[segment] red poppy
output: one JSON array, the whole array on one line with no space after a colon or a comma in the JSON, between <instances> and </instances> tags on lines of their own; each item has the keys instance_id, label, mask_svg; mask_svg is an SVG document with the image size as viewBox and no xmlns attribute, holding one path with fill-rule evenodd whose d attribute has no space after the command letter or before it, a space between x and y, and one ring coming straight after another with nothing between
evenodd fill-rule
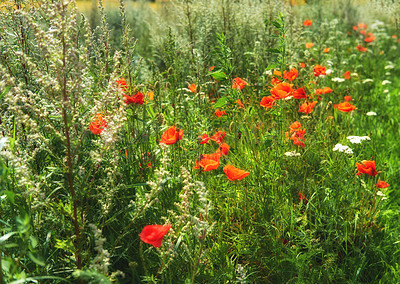
<instances>
[{"instance_id":1,"label":"red poppy","mask_svg":"<svg viewBox=\"0 0 400 284\"><path fill-rule=\"evenodd\" d=\"M300 99L307 98L307 96L304 89L303 88L299 88L299 89L294 90L292 94L293 98L296 99Z\"/></svg>"},{"instance_id":2,"label":"red poppy","mask_svg":"<svg viewBox=\"0 0 400 284\"><path fill-rule=\"evenodd\" d=\"M271 84L275 86L276 85L280 83L281 83L281 79L280 81L277 77L273 77L271 81Z\"/></svg>"},{"instance_id":3,"label":"red poppy","mask_svg":"<svg viewBox=\"0 0 400 284\"><path fill-rule=\"evenodd\" d=\"M218 131L217 133L216 131L214 135L210 137L211 140L216 142L218 144L222 144L224 142L225 136L226 135L225 131Z\"/></svg>"},{"instance_id":4,"label":"red poppy","mask_svg":"<svg viewBox=\"0 0 400 284\"><path fill-rule=\"evenodd\" d=\"M219 117L224 116L222 115L227 115L227 113L223 110L224 111L220 111L218 108L215 112L216 116Z\"/></svg>"},{"instance_id":5,"label":"red poppy","mask_svg":"<svg viewBox=\"0 0 400 284\"><path fill-rule=\"evenodd\" d=\"M192 85L188 85L188 89L193 93L197 92L196 91L196 85L194 84L190 84Z\"/></svg>"},{"instance_id":6,"label":"red poppy","mask_svg":"<svg viewBox=\"0 0 400 284\"><path fill-rule=\"evenodd\" d=\"M107 127L107 123L106 122L103 118L104 116L101 114L97 114L96 117L93 118L91 123L89 127L89 129L92 133L96 135L100 135L103 130Z\"/></svg>"},{"instance_id":7,"label":"red poppy","mask_svg":"<svg viewBox=\"0 0 400 284\"><path fill-rule=\"evenodd\" d=\"M325 53L329 53L330 49L329 47L326 48L322 51Z\"/></svg>"},{"instance_id":8,"label":"red poppy","mask_svg":"<svg viewBox=\"0 0 400 284\"><path fill-rule=\"evenodd\" d=\"M311 26L312 24L312 20L308 19L304 21L303 24L305 26Z\"/></svg>"},{"instance_id":9,"label":"red poppy","mask_svg":"<svg viewBox=\"0 0 400 284\"><path fill-rule=\"evenodd\" d=\"M299 129L295 131L294 131L290 138L292 141L293 139L293 144L299 146L304 147L306 146L303 141L305 140L304 135L306 133L306 129Z\"/></svg>"},{"instance_id":10,"label":"red poppy","mask_svg":"<svg viewBox=\"0 0 400 284\"><path fill-rule=\"evenodd\" d=\"M293 90L292 88L293 84L289 84L289 83L284 82L277 85L269 91L274 99L280 99L288 97L292 95Z\"/></svg>"},{"instance_id":11,"label":"red poppy","mask_svg":"<svg viewBox=\"0 0 400 284\"><path fill-rule=\"evenodd\" d=\"M276 100L271 96L266 96L268 97L263 97L260 103L260 105L266 108L273 108L276 104Z\"/></svg>"},{"instance_id":12,"label":"red poppy","mask_svg":"<svg viewBox=\"0 0 400 284\"><path fill-rule=\"evenodd\" d=\"M219 161L217 161L209 159L201 159L199 163L199 168L202 167L203 169L203 171L209 171L217 169L219 166Z\"/></svg>"},{"instance_id":13,"label":"red poppy","mask_svg":"<svg viewBox=\"0 0 400 284\"><path fill-rule=\"evenodd\" d=\"M362 30L361 29L360 34L365 35L366 34L366 30Z\"/></svg>"},{"instance_id":14,"label":"red poppy","mask_svg":"<svg viewBox=\"0 0 400 284\"><path fill-rule=\"evenodd\" d=\"M367 48L360 45L357 45L357 49L361 52L366 52L367 50Z\"/></svg>"},{"instance_id":15,"label":"red poppy","mask_svg":"<svg viewBox=\"0 0 400 284\"><path fill-rule=\"evenodd\" d=\"M120 80L115 81L115 84L125 92L127 91L127 83L125 78L121 78Z\"/></svg>"},{"instance_id":16,"label":"red poppy","mask_svg":"<svg viewBox=\"0 0 400 284\"><path fill-rule=\"evenodd\" d=\"M363 40L368 43L373 42L376 38L372 33L368 33L366 38Z\"/></svg>"},{"instance_id":17,"label":"red poppy","mask_svg":"<svg viewBox=\"0 0 400 284\"><path fill-rule=\"evenodd\" d=\"M174 127L176 126L171 126L164 132L159 143L159 144L163 144L170 145L176 143L177 141L182 139L183 135L183 130L181 130Z\"/></svg>"},{"instance_id":18,"label":"red poppy","mask_svg":"<svg viewBox=\"0 0 400 284\"><path fill-rule=\"evenodd\" d=\"M244 109L245 107L243 103L242 103L240 99L236 100L235 102L238 106L238 108L240 108Z\"/></svg>"},{"instance_id":19,"label":"red poppy","mask_svg":"<svg viewBox=\"0 0 400 284\"><path fill-rule=\"evenodd\" d=\"M124 95L125 99L125 104L129 105L133 103L136 104L142 105L144 102L143 94L139 92L137 93L131 97L127 95Z\"/></svg>"},{"instance_id":20,"label":"red poppy","mask_svg":"<svg viewBox=\"0 0 400 284\"><path fill-rule=\"evenodd\" d=\"M299 200L303 200L303 203L306 204L308 203L304 193L301 191L300 192L299 190L297 199Z\"/></svg>"},{"instance_id":21,"label":"red poppy","mask_svg":"<svg viewBox=\"0 0 400 284\"><path fill-rule=\"evenodd\" d=\"M353 26L353 30L356 31L357 31L358 27L357 26Z\"/></svg>"},{"instance_id":22,"label":"red poppy","mask_svg":"<svg viewBox=\"0 0 400 284\"><path fill-rule=\"evenodd\" d=\"M367 25L363 23L359 23L358 26L358 28L366 30L364 29L367 29Z\"/></svg>"},{"instance_id":23,"label":"red poppy","mask_svg":"<svg viewBox=\"0 0 400 284\"><path fill-rule=\"evenodd\" d=\"M317 103L317 101L313 101L315 102L309 103L306 102L302 104L299 108L299 112L305 113L306 114L310 114L313 110L314 107Z\"/></svg>"},{"instance_id":24,"label":"red poppy","mask_svg":"<svg viewBox=\"0 0 400 284\"><path fill-rule=\"evenodd\" d=\"M293 132L301 128L301 123L297 121L293 122L290 126L290 131Z\"/></svg>"},{"instance_id":25,"label":"red poppy","mask_svg":"<svg viewBox=\"0 0 400 284\"><path fill-rule=\"evenodd\" d=\"M351 96L346 96L345 95L344 100L348 102L351 101L352 97L351 99Z\"/></svg>"},{"instance_id":26,"label":"red poppy","mask_svg":"<svg viewBox=\"0 0 400 284\"><path fill-rule=\"evenodd\" d=\"M363 162L362 160L362 164L358 163L356 163L358 172L357 175L366 174L370 175L371 176L375 176L379 173L376 170L375 165L375 161L368 161L364 160Z\"/></svg>"},{"instance_id":27,"label":"red poppy","mask_svg":"<svg viewBox=\"0 0 400 284\"><path fill-rule=\"evenodd\" d=\"M201 141L200 144L204 144L208 143L208 142L210 139L209 135L206 133L202 134L204 135L198 137L200 140Z\"/></svg>"},{"instance_id":28,"label":"red poppy","mask_svg":"<svg viewBox=\"0 0 400 284\"><path fill-rule=\"evenodd\" d=\"M273 75L277 76L282 77L282 73L278 70L275 70L273 73Z\"/></svg>"},{"instance_id":29,"label":"red poppy","mask_svg":"<svg viewBox=\"0 0 400 284\"><path fill-rule=\"evenodd\" d=\"M238 169L231 165L226 165L223 169L224 172L227 176L230 181L239 180L241 180L249 175L250 173L243 170Z\"/></svg>"},{"instance_id":30,"label":"red poppy","mask_svg":"<svg viewBox=\"0 0 400 284\"><path fill-rule=\"evenodd\" d=\"M343 76L345 80L349 80L351 77L351 72L350 71L346 71L343 75Z\"/></svg>"},{"instance_id":31,"label":"red poppy","mask_svg":"<svg viewBox=\"0 0 400 284\"><path fill-rule=\"evenodd\" d=\"M299 73L298 74L298 70L294 68L292 68L288 73L285 69L284 74L284 78L285 78L290 81L292 81L297 78Z\"/></svg>"},{"instance_id":32,"label":"red poppy","mask_svg":"<svg viewBox=\"0 0 400 284\"><path fill-rule=\"evenodd\" d=\"M305 46L307 49L312 48L314 45L314 43L308 42L310 43L306 43Z\"/></svg>"},{"instance_id":33,"label":"red poppy","mask_svg":"<svg viewBox=\"0 0 400 284\"><path fill-rule=\"evenodd\" d=\"M390 186L389 184L384 181L380 181L374 185L377 186L379 188L386 188Z\"/></svg>"},{"instance_id":34,"label":"red poppy","mask_svg":"<svg viewBox=\"0 0 400 284\"><path fill-rule=\"evenodd\" d=\"M300 63L300 67L303 68L307 67L306 66L306 64L304 63Z\"/></svg>"},{"instance_id":35,"label":"red poppy","mask_svg":"<svg viewBox=\"0 0 400 284\"><path fill-rule=\"evenodd\" d=\"M163 238L167 234L171 227L171 226L172 225L169 224L165 225L147 225L145 226L140 234L140 239L144 242L158 248L161 246Z\"/></svg>"},{"instance_id":36,"label":"red poppy","mask_svg":"<svg viewBox=\"0 0 400 284\"><path fill-rule=\"evenodd\" d=\"M315 77L319 77L321 75L326 75L326 67L320 66L321 65L318 65L314 66L314 75Z\"/></svg>"},{"instance_id":37,"label":"red poppy","mask_svg":"<svg viewBox=\"0 0 400 284\"><path fill-rule=\"evenodd\" d=\"M234 79L233 78L232 84L232 88L235 89L243 89L248 83L242 79L238 77Z\"/></svg>"},{"instance_id":38,"label":"red poppy","mask_svg":"<svg viewBox=\"0 0 400 284\"><path fill-rule=\"evenodd\" d=\"M230 147L228 144L224 143L222 144L221 144L219 148L216 150L216 154L225 155L227 155L229 151Z\"/></svg>"},{"instance_id":39,"label":"red poppy","mask_svg":"<svg viewBox=\"0 0 400 284\"><path fill-rule=\"evenodd\" d=\"M333 105L333 107L337 109L342 112L349 112L354 110L355 108L356 110L356 106L352 105L348 102L347 101L345 102Z\"/></svg>"},{"instance_id":40,"label":"red poppy","mask_svg":"<svg viewBox=\"0 0 400 284\"><path fill-rule=\"evenodd\" d=\"M316 89L316 95L326 94L328 93L332 93L333 91L332 89L328 87L324 87L323 89Z\"/></svg>"},{"instance_id":41,"label":"red poppy","mask_svg":"<svg viewBox=\"0 0 400 284\"><path fill-rule=\"evenodd\" d=\"M213 71L215 67L216 66L211 66L209 69L209 71Z\"/></svg>"}]
</instances>

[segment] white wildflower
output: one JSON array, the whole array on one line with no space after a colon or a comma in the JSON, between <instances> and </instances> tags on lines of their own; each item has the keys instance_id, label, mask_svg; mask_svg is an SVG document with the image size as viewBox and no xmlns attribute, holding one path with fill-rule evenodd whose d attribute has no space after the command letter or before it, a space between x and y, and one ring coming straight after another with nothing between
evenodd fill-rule
<instances>
[{"instance_id":1,"label":"white wildflower","mask_svg":"<svg viewBox=\"0 0 400 284\"><path fill-rule=\"evenodd\" d=\"M383 85L391 84L391 81L385 80L382 82L382 86Z\"/></svg>"},{"instance_id":2,"label":"white wildflower","mask_svg":"<svg viewBox=\"0 0 400 284\"><path fill-rule=\"evenodd\" d=\"M333 147L333 151L337 151L346 153L347 154L353 154L353 153L352 149L348 146L340 144L336 144L334 148Z\"/></svg>"},{"instance_id":3,"label":"white wildflower","mask_svg":"<svg viewBox=\"0 0 400 284\"><path fill-rule=\"evenodd\" d=\"M343 82L346 80L344 78L340 78L336 77L331 79L333 80L331 81L336 82Z\"/></svg>"},{"instance_id":4,"label":"white wildflower","mask_svg":"<svg viewBox=\"0 0 400 284\"><path fill-rule=\"evenodd\" d=\"M353 77L358 77L359 76L358 73L352 72L354 73L349 74Z\"/></svg>"},{"instance_id":5,"label":"white wildflower","mask_svg":"<svg viewBox=\"0 0 400 284\"><path fill-rule=\"evenodd\" d=\"M390 90L386 89L382 92L385 94L389 93L389 91Z\"/></svg>"},{"instance_id":6,"label":"white wildflower","mask_svg":"<svg viewBox=\"0 0 400 284\"><path fill-rule=\"evenodd\" d=\"M328 62L326 62L328 66L332 66L333 64L333 62L329 60L326 61Z\"/></svg>"},{"instance_id":7,"label":"white wildflower","mask_svg":"<svg viewBox=\"0 0 400 284\"><path fill-rule=\"evenodd\" d=\"M383 68L387 69L385 70L390 69L394 69L394 65L391 63Z\"/></svg>"},{"instance_id":8,"label":"white wildflower","mask_svg":"<svg viewBox=\"0 0 400 284\"><path fill-rule=\"evenodd\" d=\"M284 155L290 157L297 157L301 156L301 154L296 152L297 151L288 151L290 152L285 152Z\"/></svg>"},{"instance_id":9,"label":"white wildflower","mask_svg":"<svg viewBox=\"0 0 400 284\"><path fill-rule=\"evenodd\" d=\"M0 150L4 147L8 140L8 138L6 137L2 137L0 140Z\"/></svg>"},{"instance_id":10,"label":"white wildflower","mask_svg":"<svg viewBox=\"0 0 400 284\"><path fill-rule=\"evenodd\" d=\"M373 82L373 79L365 79L363 82L363 84L370 83L368 82Z\"/></svg>"},{"instance_id":11,"label":"white wildflower","mask_svg":"<svg viewBox=\"0 0 400 284\"><path fill-rule=\"evenodd\" d=\"M375 116L378 114L376 112L370 111L371 112L367 112L366 115L369 116Z\"/></svg>"},{"instance_id":12,"label":"white wildflower","mask_svg":"<svg viewBox=\"0 0 400 284\"><path fill-rule=\"evenodd\" d=\"M268 70L264 73L267 75L272 76L273 72L272 74L272 70Z\"/></svg>"},{"instance_id":13,"label":"white wildflower","mask_svg":"<svg viewBox=\"0 0 400 284\"><path fill-rule=\"evenodd\" d=\"M356 144L361 144L362 141L366 140L370 140L370 137L368 136L348 136L347 139L351 142L349 143Z\"/></svg>"},{"instance_id":14,"label":"white wildflower","mask_svg":"<svg viewBox=\"0 0 400 284\"><path fill-rule=\"evenodd\" d=\"M326 72L327 75L329 75L333 73L333 70L331 69L327 69Z\"/></svg>"},{"instance_id":15,"label":"white wildflower","mask_svg":"<svg viewBox=\"0 0 400 284\"><path fill-rule=\"evenodd\" d=\"M377 195L382 197L382 200L388 199L387 198L383 192L379 191L378 190Z\"/></svg>"}]
</instances>

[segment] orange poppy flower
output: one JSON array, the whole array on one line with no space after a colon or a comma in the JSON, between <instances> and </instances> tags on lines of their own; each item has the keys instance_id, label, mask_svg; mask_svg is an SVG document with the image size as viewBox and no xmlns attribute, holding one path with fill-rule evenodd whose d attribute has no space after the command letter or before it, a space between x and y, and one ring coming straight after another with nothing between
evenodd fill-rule
<instances>
[{"instance_id":1,"label":"orange poppy flower","mask_svg":"<svg viewBox=\"0 0 400 284\"><path fill-rule=\"evenodd\" d=\"M215 112L216 116L219 117L224 116L222 115L227 115L227 113L223 110L224 111L220 111L218 108Z\"/></svg>"},{"instance_id":2,"label":"orange poppy flower","mask_svg":"<svg viewBox=\"0 0 400 284\"><path fill-rule=\"evenodd\" d=\"M379 188L386 188L390 186L389 184L384 181L380 181L374 185L377 186Z\"/></svg>"},{"instance_id":3,"label":"orange poppy flower","mask_svg":"<svg viewBox=\"0 0 400 284\"><path fill-rule=\"evenodd\" d=\"M301 123L297 121L293 122L290 126L290 132L293 132L301 128Z\"/></svg>"},{"instance_id":4,"label":"orange poppy flower","mask_svg":"<svg viewBox=\"0 0 400 284\"><path fill-rule=\"evenodd\" d=\"M276 100L271 96L266 96L268 97L263 97L260 103L260 105L266 108L274 108L272 107L276 106Z\"/></svg>"},{"instance_id":5,"label":"orange poppy flower","mask_svg":"<svg viewBox=\"0 0 400 284\"><path fill-rule=\"evenodd\" d=\"M304 63L300 63L300 67L303 68L307 67L306 66L306 64Z\"/></svg>"},{"instance_id":6,"label":"orange poppy flower","mask_svg":"<svg viewBox=\"0 0 400 284\"><path fill-rule=\"evenodd\" d=\"M302 104L299 108L299 112L305 113L306 114L310 114L313 110L314 107L317 103L317 101L313 101L315 102L309 103L306 102Z\"/></svg>"},{"instance_id":7,"label":"orange poppy flower","mask_svg":"<svg viewBox=\"0 0 400 284\"><path fill-rule=\"evenodd\" d=\"M223 169L223 170L227 176L230 181L239 180L241 180L249 175L250 173L243 170L238 169L231 165L226 165Z\"/></svg>"},{"instance_id":8,"label":"orange poppy flower","mask_svg":"<svg viewBox=\"0 0 400 284\"><path fill-rule=\"evenodd\" d=\"M217 133L216 131L214 135L210 137L211 140L216 142L218 144L222 144L224 142L225 136L226 135L225 131L218 131Z\"/></svg>"},{"instance_id":9,"label":"orange poppy flower","mask_svg":"<svg viewBox=\"0 0 400 284\"><path fill-rule=\"evenodd\" d=\"M356 106L352 105L348 102L347 101L345 102L333 105L333 107L337 109L342 112L349 112L354 110L355 108L356 110Z\"/></svg>"},{"instance_id":10,"label":"orange poppy flower","mask_svg":"<svg viewBox=\"0 0 400 284\"><path fill-rule=\"evenodd\" d=\"M299 73L298 74L298 70L294 68L292 68L288 73L285 69L284 74L284 78L285 78L290 81L292 81L297 78Z\"/></svg>"},{"instance_id":11,"label":"orange poppy flower","mask_svg":"<svg viewBox=\"0 0 400 284\"><path fill-rule=\"evenodd\" d=\"M397 37L397 35L392 35L392 38L396 39Z\"/></svg>"},{"instance_id":12,"label":"orange poppy flower","mask_svg":"<svg viewBox=\"0 0 400 284\"><path fill-rule=\"evenodd\" d=\"M273 75L277 76L282 77L282 73L278 70L275 70L273 73Z\"/></svg>"},{"instance_id":13,"label":"orange poppy flower","mask_svg":"<svg viewBox=\"0 0 400 284\"><path fill-rule=\"evenodd\" d=\"M351 99L351 96L346 96L345 95L344 100L348 102L351 101L352 97Z\"/></svg>"},{"instance_id":14,"label":"orange poppy flower","mask_svg":"<svg viewBox=\"0 0 400 284\"><path fill-rule=\"evenodd\" d=\"M326 67L320 66L321 65L318 65L314 66L314 75L315 77L319 77L321 75L326 75Z\"/></svg>"},{"instance_id":15,"label":"orange poppy flower","mask_svg":"<svg viewBox=\"0 0 400 284\"><path fill-rule=\"evenodd\" d=\"M312 20L308 19L304 21L303 24L305 26L311 26L312 24Z\"/></svg>"},{"instance_id":16,"label":"orange poppy flower","mask_svg":"<svg viewBox=\"0 0 400 284\"><path fill-rule=\"evenodd\" d=\"M332 93L333 91L332 89L328 87L324 87L323 89L316 89L316 95L326 94L328 93Z\"/></svg>"},{"instance_id":17,"label":"orange poppy flower","mask_svg":"<svg viewBox=\"0 0 400 284\"><path fill-rule=\"evenodd\" d=\"M203 171L209 171L217 169L219 166L219 161L217 161L209 159L201 159L198 166L203 168Z\"/></svg>"},{"instance_id":18,"label":"orange poppy flower","mask_svg":"<svg viewBox=\"0 0 400 284\"><path fill-rule=\"evenodd\" d=\"M322 51L325 53L329 53L330 49L329 47L326 48Z\"/></svg>"},{"instance_id":19,"label":"orange poppy flower","mask_svg":"<svg viewBox=\"0 0 400 284\"><path fill-rule=\"evenodd\" d=\"M345 80L349 80L351 77L351 72L350 71L346 71L343 75L343 76Z\"/></svg>"},{"instance_id":20,"label":"orange poppy flower","mask_svg":"<svg viewBox=\"0 0 400 284\"><path fill-rule=\"evenodd\" d=\"M293 91L292 86L293 88L293 84L289 84L289 83L284 82L277 85L269 91L274 99L280 99L288 97L292 94Z\"/></svg>"},{"instance_id":21,"label":"orange poppy flower","mask_svg":"<svg viewBox=\"0 0 400 284\"><path fill-rule=\"evenodd\" d=\"M367 29L367 25L363 23L359 23L358 26L358 28L366 30L364 29Z\"/></svg>"},{"instance_id":22,"label":"orange poppy flower","mask_svg":"<svg viewBox=\"0 0 400 284\"><path fill-rule=\"evenodd\" d=\"M176 126L171 126L164 132L159 143L159 144L163 144L170 145L176 143L177 141L182 139L183 135L183 130L181 130L174 127Z\"/></svg>"},{"instance_id":23,"label":"orange poppy flower","mask_svg":"<svg viewBox=\"0 0 400 284\"><path fill-rule=\"evenodd\" d=\"M127 83L125 78L121 78L120 80L115 81L116 86L120 88L125 92L127 91Z\"/></svg>"},{"instance_id":24,"label":"orange poppy flower","mask_svg":"<svg viewBox=\"0 0 400 284\"><path fill-rule=\"evenodd\" d=\"M280 83L281 83L281 79L280 81L277 77L273 77L271 81L271 84L275 86L276 85Z\"/></svg>"},{"instance_id":25,"label":"orange poppy flower","mask_svg":"<svg viewBox=\"0 0 400 284\"><path fill-rule=\"evenodd\" d=\"M366 52L367 50L367 48L360 45L357 45L357 49L361 52Z\"/></svg>"},{"instance_id":26,"label":"orange poppy flower","mask_svg":"<svg viewBox=\"0 0 400 284\"><path fill-rule=\"evenodd\" d=\"M375 176L379 173L376 170L375 165L375 161L368 161L364 160L363 162L362 160L362 164L358 163L356 163L358 172L357 175L366 174L370 175L371 176Z\"/></svg>"},{"instance_id":27,"label":"orange poppy flower","mask_svg":"<svg viewBox=\"0 0 400 284\"><path fill-rule=\"evenodd\" d=\"M353 30L356 31L358 30L358 27L357 26L353 26Z\"/></svg>"},{"instance_id":28,"label":"orange poppy flower","mask_svg":"<svg viewBox=\"0 0 400 284\"><path fill-rule=\"evenodd\" d=\"M196 91L196 85L194 84L190 84L192 85L188 85L188 89L193 93L197 92Z\"/></svg>"},{"instance_id":29,"label":"orange poppy flower","mask_svg":"<svg viewBox=\"0 0 400 284\"><path fill-rule=\"evenodd\" d=\"M361 29L360 34L365 35L366 34L366 30L362 30Z\"/></svg>"},{"instance_id":30,"label":"orange poppy flower","mask_svg":"<svg viewBox=\"0 0 400 284\"><path fill-rule=\"evenodd\" d=\"M234 79L233 78L232 84L232 88L235 89L243 89L247 84L248 86L248 83L242 79L238 77Z\"/></svg>"},{"instance_id":31,"label":"orange poppy flower","mask_svg":"<svg viewBox=\"0 0 400 284\"><path fill-rule=\"evenodd\" d=\"M300 89L295 89L297 90L293 91L292 95L294 97L292 98L299 99L307 98L307 96L304 89L302 88L298 88Z\"/></svg>"},{"instance_id":32,"label":"orange poppy flower","mask_svg":"<svg viewBox=\"0 0 400 284\"><path fill-rule=\"evenodd\" d=\"M198 136L199 141L201 141L200 144L204 144L208 143L208 142L210 139L209 135L206 133L205 132L202 136Z\"/></svg>"},{"instance_id":33,"label":"orange poppy flower","mask_svg":"<svg viewBox=\"0 0 400 284\"><path fill-rule=\"evenodd\" d=\"M306 43L305 46L307 49L312 48L314 45L314 43L308 42L310 43Z\"/></svg>"},{"instance_id":34,"label":"orange poppy flower","mask_svg":"<svg viewBox=\"0 0 400 284\"><path fill-rule=\"evenodd\" d=\"M211 66L209 69L209 71L213 71L215 67L216 66Z\"/></svg>"},{"instance_id":35,"label":"orange poppy flower","mask_svg":"<svg viewBox=\"0 0 400 284\"><path fill-rule=\"evenodd\" d=\"M240 108L244 109L245 107L243 103L242 103L240 99L236 100L235 102L238 106L238 108Z\"/></svg>"},{"instance_id":36,"label":"orange poppy flower","mask_svg":"<svg viewBox=\"0 0 400 284\"><path fill-rule=\"evenodd\" d=\"M304 135L306 133L306 129L299 129L295 131L294 131L290 138L292 141L293 139L293 144L299 146L304 147L306 146L303 141L305 140Z\"/></svg>"},{"instance_id":37,"label":"orange poppy flower","mask_svg":"<svg viewBox=\"0 0 400 284\"><path fill-rule=\"evenodd\" d=\"M101 114L96 114L96 115L92 120L91 125L90 123L89 129L92 133L96 135L100 135L103 130L107 127L107 123L106 122L103 118L104 116Z\"/></svg>"},{"instance_id":38,"label":"orange poppy flower","mask_svg":"<svg viewBox=\"0 0 400 284\"><path fill-rule=\"evenodd\" d=\"M149 225L145 226L140 234L140 239L144 242L158 248L161 246L163 238L167 234L171 227L171 226L172 225L169 224L165 225Z\"/></svg>"},{"instance_id":39,"label":"orange poppy flower","mask_svg":"<svg viewBox=\"0 0 400 284\"><path fill-rule=\"evenodd\" d=\"M130 97L131 96L125 95L124 94L125 100L125 104L128 105L132 104L137 104L142 105L144 102L144 98L142 93L139 92L134 95Z\"/></svg>"},{"instance_id":40,"label":"orange poppy flower","mask_svg":"<svg viewBox=\"0 0 400 284\"><path fill-rule=\"evenodd\" d=\"M228 144L224 143L222 144L221 144L219 148L216 150L216 154L227 155L229 152L230 146Z\"/></svg>"}]
</instances>

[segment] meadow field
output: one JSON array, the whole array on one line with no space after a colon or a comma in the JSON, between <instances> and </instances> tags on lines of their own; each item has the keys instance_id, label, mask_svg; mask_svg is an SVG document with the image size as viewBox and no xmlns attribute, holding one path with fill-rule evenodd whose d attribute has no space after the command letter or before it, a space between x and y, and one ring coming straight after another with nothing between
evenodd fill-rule
<instances>
[{"instance_id":1,"label":"meadow field","mask_svg":"<svg viewBox=\"0 0 400 284\"><path fill-rule=\"evenodd\" d=\"M157 2L48 0L8 0L0 2L0 283L400 283L400 115L400 3L396 1L366 0L309 0L300 2L279 0L173 0Z\"/></svg>"}]
</instances>

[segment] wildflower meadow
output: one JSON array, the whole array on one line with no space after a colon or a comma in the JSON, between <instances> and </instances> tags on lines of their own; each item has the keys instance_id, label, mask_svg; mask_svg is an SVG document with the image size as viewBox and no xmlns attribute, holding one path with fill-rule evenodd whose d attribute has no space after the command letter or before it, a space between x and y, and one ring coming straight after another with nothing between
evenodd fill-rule
<instances>
[{"instance_id":1,"label":"wildflower meadow","mask_svg":"<svg viewBox=\"0 0 400 284\"><path fill-rule=\"evenodd\" d=\"M179 0L157 1L156 9L146 1L117 1L108 9L102 0L90 1L92 9L83 11L75 0L0 0L0 283L400 283L400 51L400 2L375 0L317 0L297 1L275 0Z\"/></svg>"}]
</instances>

